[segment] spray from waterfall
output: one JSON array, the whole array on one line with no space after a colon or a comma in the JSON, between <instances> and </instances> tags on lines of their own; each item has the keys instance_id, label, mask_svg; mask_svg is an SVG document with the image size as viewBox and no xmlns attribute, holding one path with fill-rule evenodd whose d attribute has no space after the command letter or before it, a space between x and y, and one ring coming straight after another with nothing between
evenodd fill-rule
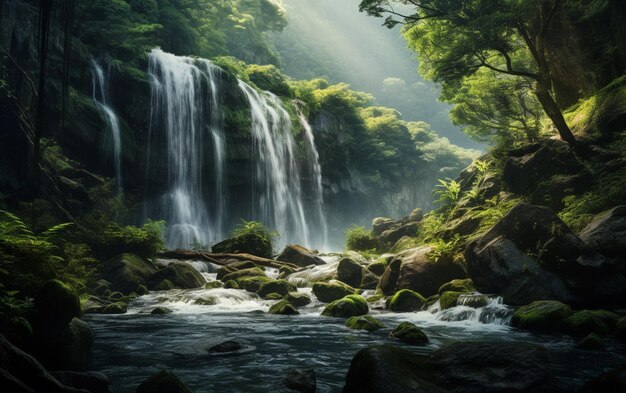
<instances>
[{"instance_id":1,"label":"spray from waterfall","mask_svg":"<svg viewBox=\"0 0 626 393\"><path fill-rule=\"evenodd\" d=\"M107 124L107 132L110 133L113 149L113 156L116 181L118 192L121 192L122 188L121 148L121 134L118 117L113 110L108 101L108 80L101 66L93 59L91 60L92 84L92 97L98 108L106 120Z\"/></svg>"}]
</instances>

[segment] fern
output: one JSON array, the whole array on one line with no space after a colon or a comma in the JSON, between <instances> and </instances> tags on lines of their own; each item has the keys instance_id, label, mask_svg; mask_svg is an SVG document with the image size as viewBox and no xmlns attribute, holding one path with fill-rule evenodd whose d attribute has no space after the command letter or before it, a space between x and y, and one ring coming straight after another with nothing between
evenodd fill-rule
<instances>
[{"instance_id":1,"label":"fern","mask_svg":"<svg viewBox=\"0 0 626 393\"><path fill-rule=\"evenodd\" d=\"M35 235L33 233L23 221L16 215L7 211L0 210L0 237L32 237Z\"/></svg>"},{"instance_id":2,"label":"fern","mask_svg":"<svg viewBox=\"0 0 626 393\"><path fill-rule=\"evenodd\" d=\"M439 179L438 181L439 183L434 191L438 198L436 202L441 204L444 206L449 206L457 203L459 199L461 191L461 184L455 180L449 179L445 180Z\"/></svg>"}]
</instances>

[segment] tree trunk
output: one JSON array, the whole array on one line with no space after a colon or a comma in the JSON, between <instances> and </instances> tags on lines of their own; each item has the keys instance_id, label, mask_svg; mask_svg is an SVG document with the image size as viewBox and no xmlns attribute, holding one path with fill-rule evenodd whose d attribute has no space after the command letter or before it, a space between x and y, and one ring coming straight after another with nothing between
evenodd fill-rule
<instances>
[{"instance_id":1,"label":"tree trunk","mask_svg":"<svg viewBox=\"0 0 626 393\"><path fill-rule=\"evenodd\" d=\"M567 124L559 107L547 88L540 82L538 82L535 88L535 93L546 114L551 120L559 132L561 138L573 147L577 146L575 137Z\"/></svg>"}]
</instances>

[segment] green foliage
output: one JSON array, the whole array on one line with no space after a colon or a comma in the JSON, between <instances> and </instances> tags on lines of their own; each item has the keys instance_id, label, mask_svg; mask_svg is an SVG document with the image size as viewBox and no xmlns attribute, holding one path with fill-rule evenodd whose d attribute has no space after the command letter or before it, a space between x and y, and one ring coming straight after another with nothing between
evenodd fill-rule
<instances>
[{"instance_id":1,"label":"green foliage","mask_svg":"<svg viewBox=\"0 0 626 393\"><path fill-rule=\"evenodd\" d=\"M260 222L256 221L247 221L242 219L240 224L235 227L231 233L231 237L239 237L249 235L256 235L273 243L280 235L277 231L271 230L264 225Z\"/></svg>"},{"instance_id":2,"label":"green foliage","mask_svg":"<svg viewBox=\"0 0 626 393\"><path fill-rule=\"evenodd\" d=\"M131 253L146 258L151 258L164 249L164 236L165 222L148 220L142 227L137 227L129 225L124 226L114 222L109 222L105 227L97 228L92 228L84 235L84 239L91 245L97 255L103 259L106 259L122 253Z\"/></svg>"},{"instance_id":3,"label":"green foliage","mask_svg":"<svg viewBox=\"0 0 626 393\"><path fill-rule=\"evenodd\" d=\"M453 239L449 241L445 241L441 239L437 239L437 240L430 244L433 248L429 255L436 262L445 259L452 259L457 253L462 251L463 245L464 244L461 237L459 235L455 235Z\"/></svg>"},{"instance_id":4,"label":"green foliage","mask_svg":"<svg viewBox=\"0 0 626 393\"><path fill-rule=\"evenodd\" d=\"M445 180L439 179L438 181L439 183L434 191L438 198L437 201L439 203L443 206L452 206L458 202L460 196L461 190L461 184L455 180L449 179Z\"/></svg>"},{"instance_id":5,"label":"green foliage","mask_svg":"<svg viewBox=\"0 0 626 393\"><path fill-rule=\"evenodd\" d=\"M351 225L345 232L346 244L346 249L355 251L364 252L372 255L381 253L381 248L382 246L377 238L372 233L372 232L363 227L355 225Z\"/></svg>"},{"instance_id":6,"label":"green foliage","mask_svg":"<svg viewBox=\"0 0 626 393\"><path fill-rule=\"evenodd\" d=\"M267 65L263 66L257 65L249 65L247 68L248 79L255 84L258 88L272 92L283 97L291 97L292 93L288 84L284 76L279 69L272 65Z\"/></svg>"}]
</instances>

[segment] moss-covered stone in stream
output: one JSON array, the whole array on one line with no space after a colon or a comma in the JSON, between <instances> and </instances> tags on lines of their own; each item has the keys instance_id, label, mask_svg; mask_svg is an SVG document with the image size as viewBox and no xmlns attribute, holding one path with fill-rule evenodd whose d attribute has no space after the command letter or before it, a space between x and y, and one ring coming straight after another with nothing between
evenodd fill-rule
<instances>
[{"instance_id":1,"label":"moss-covered stone in stream","mask_svg":"<svg viewBox=\"0 0 626 393\"><path fill-rule=\"evenodd\" d=\"M299 292L294 291L287 294L284 299L296 307L303 307L311 303L311 299L307 294Z\"/></svg>"},{"instance_id":2,"label":"moss-covered stone in stream","mask_svg":"<svg viewBox=\"0 0 626 393\"><path fill-rule=\"evenodd\" d=\"M69 286L58 280L49 280L36 295L34 302L38 320L45 328L58 329L67 326L74 317L80 317L81 313L80 299L75 291Z\"/></svg>"},{"instance_id":3,"label":"moss-covered stone in stream","mask_svg":"<svg viewBox=\"0 0 626 393\"><path fill-rule=\"evenodd\" d=\"M265 276L254 276L250 277L244 277L237 280L236 281L240 288L240 289L244 289L249 292L257 293L262 285L269 282L274 281L270 278Z\"/></svg>"},{"instance_id":4,"label":"moss-covered stone in stream","mask_svg":"<svg viewBox=\"0 0 626 393\"><path fill-rule=\"evenodd\" d=\"M346 326L352 329L372 331L375 331L385 327L385 325L380 321L368 315L363 316L357 316L348 318L346 322Z\"/></svg>"},{"instance_id":5,"label":"moss-covered stone in stream","mask_svg":"<svg viewBox=\"0 0 626 393\"><path fill-rule=\"evenodd\" d=\"M391 297L387 301L387 308L392 311L397 312L408 312L417 311L421 309L424 304L425 304L426 300L423 296L416 292L408 289L404 289L397 292Z\"/></svg>"},{"instance_id":6,"label":"moss-covered stone in stream","mask_svg":"<svg viewBox=\"0 0 626 393\"><path fill-rule=\"evenodd\" d=\"M223 276L222 281L226 282L230 280L238 280L245 277L255 277L253 276L267 277L263 269L256 267L251 267L253 268L248 268L234 271Z\"/></svg>"},{"instance_id":7,"label":"moss-covered stone in stream","mask_svg":"<svg viewBox=\"0 0 626 393\"><path fill-rule=\"evenodd\" d=\"M366 315L369 311L367 303L363 297L359 295L353 294L344 297L338 300L336 300L327 305L325 309L323 310L322 315L326 316L346 318L357 316Z\"/></svg>"},{"instance_id":8,"label":"moss-covered stone in stream","mask_svg":"<svg viewBox=\"0 0 626 393\"><path fill-rule=\"evenodd\" d=\"M569 332L575 335L581 336L585 336L591 333L596 333L600 335L605 335L612 332L620 318L618 314L605 310L580 310L568 317L566 321L566 327Z\"/></svg>"},{"instance_id":9,"label":"moss-covered stone in stream","mask_svg":"<svg viewBox=\"0 0 626 393\"><path fill-rule=\"evenodd\" d=\"M211 282L207 282L204 286L205 289L215 289L222 288L223 286L223 284L219 281L209 281Z\"/></svg>"},{"instance_id":10,"label":"moss-covered stone in stream","mask_svg":"<svg viewBox=\"0 0 626 393\"><path fill-rule=\"evenodd\" d=\"M576 348L587 350L602 350L605 346L604 341L601 336L595 333L591 333L586 336L576 344Z\"/></svg>"},{"instance_id":11,"label":"moss-covered stone in stream","mask_svg":"<svg viewBox=\"0 0 626 393\"><path fill-rule=\"evenodd\" d=\"M212 247L212 251L216 253L246 253L265 258L271 258L273 252L271 240L257 234L251 233L247 233L242 235L227 239L221 242L216 244Z\"/></svg>"},{"instance_id":12,"label":"moss-covered stone in stream","mask_svg":"<svg viewBox=\"0 0 626 393\"><path fill-rule=\"evenodd\" d=\"M352 287L342 282L335 280L328 282L318 282L313 284L312 290L314 295L321 301L327 303L340 299L348 295L356 293L356 290Z\"/></svg>"},{"instance_id":13,"label":"moss-covered stone in stream","mask_svg":"<svg viewBox=\"0 0 626 393\"><path fill-rule=\"evenodd\" d=\"M523 329L544 331L549 330L559 330L563 328L567 319L572 313L571 307L561 302L550 300L536 301L528 305L518 308L514 313L511 322L513 326Z\"/></svg>"},{"instance_id":14,"label":"moss-covered stone in stream","mask_svg":"<svg viewBox=\"0 0 626 393\"><path fill-rule=\"evenodd\" d=\"M388 265L388 258L380 258L380 259L368 265L367 268L370 271L379 276L381 277Z\"/></svg>"},{"instance_id":15,"label":"moss-covered stone in stream","mask_svg":"<svg viewBox=\"0 0 626 393\"><path fill-rule=\"evenodd\" d=\"M115 302L117 303L112 303L104 307L101 311L102 314L123 314L127 312L127 307L129 306L125 303L121 302Z\"/></svg>"},{"instance_id":16,"label":"moss-covered stone in stream","mask_svg":"<svg viewBox=\"0 0 626 393\"><path fill-rule=\"evenodd\" d=\"M223 280L224 276L225 276L236 271L253 268L258 266L254 262L250 261L237 261L225 266L223 266L218 269L216 279L219 280Z\"/></svg>"},{"instance_id":17,"label":"moss-covered stone in stream","mask_svg":"<svg viewBox=\"0 0 626 393\"><path fill-rule=\"evenodd\" d=\"M270 293L266 295L263 298L267 300L280 300L284 298L285 297L277 293Z\"/></svg>"},{"instance_id":18,"label":"moss-covered stone in stream","mask_svg":"<svg viewBox=\"0 0 626 393\"><path fill-rule=\"evenodd\" d=\"M288 315L295 315L299 314L299 311L290 303L286 300L281 300L275 304L270 307L269 312L269 313L273 314Z\"/></svg>"},{"instance_id":19,"label":"moss-covered stone in stream","mask_svg":"<svg viewBox=\"0 0 626 393\"><path fill-rule=\"evenodd\" d=\"M297 287L293 284L285 280L273 280L262 284L259 288L257 293L260 297L265 298L270 294L275 293L281 296L286 296L289 292L293 292L297 291Z\"/></svg>"},{"instance_id":20,"label":"moss-covered stone in stream","mask_svg":"<svg viewBox=\"0 0 626 393\"><path fill-rule=\"evenodd\" d=\"M475 290L472 279L456 279L444 284L439 288L438 292L440 295L447 291L462 292L471 292Z\"/></svg>"},{"instance_id":21,"label":"moss-covered stone in stream","mask_svg":"<svg viewBox=\"0 0 626 393\"><path fill-rule=\"evenodd\" d=\"M168 314L172 313L172 310L166 307L155 307L151 312L151 314L156 315L161 315Z\"/></svg>"},{"instance_id":22,"label":"moss-covered stone in stream","mask_svg":"<svg viewBox=\"0 0 626 393\"><path fill-rule=\"evenodd\" d=\"M396 338L405 343L412 345L424 345L429 342L428 337L414 324L407 322L402 322L390 333L390 337Z\"/></svg>"},{"instance_id":23,"label":"moss-covered stone in stream","mask_svg":"<svg viewBox=\"0 0 626 393\"><path fill-rule=\"evenodd\" d=\"M440 306L442 310L448 309L456 306L457 305L457 301L462 292L448 291L446 291L441 294L439 298Z\"/></svg>"},{"instance_id":24,"label":"moss-covered stone in stream","mask_svg":"<svg viewBox=\"0 0 626 393\"><path fill-rule=\"evenodd\" d=\"M136 393L193 393L173 372L163 370L150 377L137 387Z\"/></svg>"},{"instance_id":25,"label":"moss-covered stone in stream","mask_svg":"<svg viewBox=\"0 0 626 393\"><path fill-rule=\"evenodd\" d=\"M224 288L229 289L241 289L238 282L234 280L229 280L225 282L224 287Z\"/></svg>"},{"instance_id":26,"label":"moss-covered stone in stream","mask_svg":"<svg viewBox=\"0 0 626 393\"><path fill-rule=\"evenodd\" d=\"M176 288L174 284L169 280L167 279L165 279L160 282L154 287L153 288L154 290L159 291L171 290Z\"/></svg>"}]
</instances>

